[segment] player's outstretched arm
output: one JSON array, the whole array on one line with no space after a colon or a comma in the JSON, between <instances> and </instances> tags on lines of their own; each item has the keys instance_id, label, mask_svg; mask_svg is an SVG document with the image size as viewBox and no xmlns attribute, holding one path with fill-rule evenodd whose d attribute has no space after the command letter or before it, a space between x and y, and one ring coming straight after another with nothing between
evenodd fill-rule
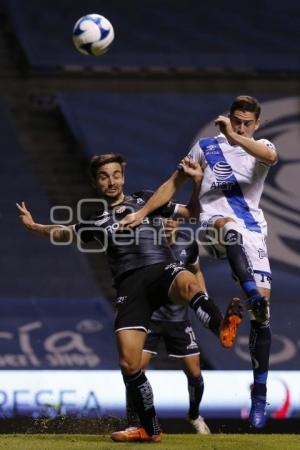
<instances>
[{"instance_id":1,"label":"player's outstretched arm","mask_svg":"<svg viewBox=\"0 0 300 450\"><path fill-rule=\"evenodd\" d=\"M36 223L33 218L30 212L27 208L24 201L20 204L16 203L18 209L20 214L19 216L22 223L26 229L40 236L50 239L51 237L54 242L69 242L74 239L74 235L72 226L54 225L45 225ZM72 239L69 239L71 235Z\"/></svg>"},{"instance_id":2,"label":"player's outstretched arm","mask_svg":"<svg viewBox=\"0 0 300 450\"><path fill-rule=\"evenodd\" d=\"M172 175L166 182L161 185L153 195L147 202L138 212L127 215L121 222L121 225L128 227L133 228L139 225L145 217L154 211L170 201L170 200L176 192L187 179L189 175L186 175L184 171L175 171Z\"/></svg>"},{"instance_id":3,"label":"player's outstretched arm","mask_svg":"<svg viewBox=\"0 0 300 450\"><path fill-rule=\"evenodd\" d=\"M218 116L215 122L215 125L219 126L220 130L227 138L231 143L241 146L245 151L262 162L268 165L274 165L278 160L278 156L276 151L274 147L270 147L266 144L244 136L240 135L234 131L231 125L230 118L223 116Z\"/></svg>"}]
</instances>

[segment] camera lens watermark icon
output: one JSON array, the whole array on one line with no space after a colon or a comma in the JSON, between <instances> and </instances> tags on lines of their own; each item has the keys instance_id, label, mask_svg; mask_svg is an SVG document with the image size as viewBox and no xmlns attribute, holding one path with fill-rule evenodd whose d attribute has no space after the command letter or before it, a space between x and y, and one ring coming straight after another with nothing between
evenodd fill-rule
<instances>
[{"instance_id":1,"label":"camera lens watermark icon","mask_svg":"<svg viewBox=\"0 0 300 450\"><path fill-rule=\"evenodd\" d=\"M50 232L50 241L53 245L62 246L70 245L73 241L73 231L70 227L73 221L73 212L71 207L62 205L61 205L51 207L50 212L50 220L52 224L57 224L57 228L52 228ZM56 235L58 230L61 232L62 228L64 231L64 240L62 241L57 239Z\"/></svg>"}]
</instances>

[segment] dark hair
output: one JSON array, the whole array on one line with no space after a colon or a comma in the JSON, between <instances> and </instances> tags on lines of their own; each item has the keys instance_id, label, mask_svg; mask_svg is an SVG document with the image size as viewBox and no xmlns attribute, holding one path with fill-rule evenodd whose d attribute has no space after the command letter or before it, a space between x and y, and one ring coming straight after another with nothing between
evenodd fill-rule
<instances>
[{"instance_id":1,"label":"dark hair","mask_svg":"<svg viewBox=\"0 0 300 450\"><path fill-rule=\"evenodd\" d=\"M236 97L231 106L230 111L230 115L231 115L237 110L243 111L244 112L248 111L249 112L253 112L255 115L256 119L258 119L260 115L261 109L261 107L258 101L254 98L250 96L245 95L241 95L237 97Z\"/></svg>"},{"instance_id":2,"label":"dark hair","mask_svg":"<svg viewBox=\"0 0 300 450\"><path fill-rule=\"evenodd\" d=\"M96 180L99 167L109 163L118 163L120 164L122 169L122 174L124 171L125 165L125 161L122 155L118 154L111 153L109 154L97 155L93 156L90 162L89 171L90 177L91 175L92 180Z\"/></svg>"}]
</instances>

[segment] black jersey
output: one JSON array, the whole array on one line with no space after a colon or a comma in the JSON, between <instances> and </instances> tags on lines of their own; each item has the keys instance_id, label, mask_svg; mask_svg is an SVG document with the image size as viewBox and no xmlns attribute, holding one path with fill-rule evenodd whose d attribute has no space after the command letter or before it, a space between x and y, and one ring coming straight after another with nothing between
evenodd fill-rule
<instances>
[{"instance_id":1,"label":"black jersey","mask_svg":"<svg viewBox=\"0 0 300 450\"><path fill-rule=\"evenodd\" d=\"M75 231L80 235L80 239L85 243L96 241L100 243L108 258L115 284L117 284L121 277L127 272L143 267L164 262L168 263L176 261L166 241L162 218L165 217L172 217L176 210L176 204L171 202L163 206L145 218L141 224L133 229L120 229L120 221L128 214L138 211L152 195L153 191L142 191L125 197L123 202L111 208L103 208L86 222L79 223L75 225Z\"/></svg>"},{"instance_id":2,"label":"black jersey","mask_svg":"<svg viewBox=\"0 0 300 450\"><path fill-rule=\"evenodd\" d=\"M198 263L199 254L199 250L197 242L192 238L192 234L179 230L176 235L176 240L174 244L170 246L170 247L175 258L181 264L185 266L189 265L193 265ZM176 322L188 320L188 306L175 304L170 302L165 304L158 309L154 311L152 315L151 320L160 321L165 321Z\"/></svg>"}]
</instances>

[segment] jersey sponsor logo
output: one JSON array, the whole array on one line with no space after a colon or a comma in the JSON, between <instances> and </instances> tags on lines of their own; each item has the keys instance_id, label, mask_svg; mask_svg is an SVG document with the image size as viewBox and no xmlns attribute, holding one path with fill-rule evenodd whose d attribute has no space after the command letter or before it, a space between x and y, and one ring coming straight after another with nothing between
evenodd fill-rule
<instances>
[{"instance_id":1,"label":"jersey sponsor logo","mask_svg":"<svg viewBox=\"0 0 300 450\"><path fill-rule=\"evenodd\" d=\"M101 226L102 225L110 220L110 216L106 216L106 217L100 219L94 222L96 223L93 223L97 226Z\"/></svg>"},{"instance_id":2,"label":"jersey sponsor logo","mask_svg":"<svg viewBox=\"0 0 300 450\"><path fill-rule=\"evenodd\" d=\"M211 189L214 190L222 190L227 191L232 189L235 183L233 182L227 182L221 181L223 182L217 181L219 182L213 182L211 185Z\"/></svg>"},{"instance_id":3,"label":"jersey sponsor logo","mask_svg":"<svg viewBox=\"0 0 300 450\"><path fill-rule=\"evenodd\" d=\"M136 200L137 204L143 204L146 202L141 198L137 198Z\"/></svg>"},{"instance_id":4,"label":"jersey sponsor logo","mask_svg":"<svg viewBox=\"0 0 300 450\"><path fill-rule=\"evenodd\" d=\"M234 181L225 181L233 175L233 172L231 167L230 164L225 161L218 161L212 168L212 170L215 176L217 181L212 183L211 185L211 189L213 190L217 189L222 190L231 190L235 183Z\"/></svg>"},{"instance_id":5,"label":"jersey sponsor logo","mask_svg":"<svg viewBox=\"0 0 300 450\"><path fill-rule=\"evenodd\" d=\"M212 170L215 176L218 181L223 181L231 177L233 171L232 170L231 166L225 161L219 161L213 166Z\"/></svg>"},{"instance_id":6,"label":"jersey sponsor logo","mask_svg":"<svg viewBox=\"0 0 300 450\"><path fill-rule=\"evenodd\" d=\"M118 230L120 227L120 223L117 222L113 223L113 224L106 227L105 226L105 231L109 234L114 232Z\"/></svg>"}]
</instances>

